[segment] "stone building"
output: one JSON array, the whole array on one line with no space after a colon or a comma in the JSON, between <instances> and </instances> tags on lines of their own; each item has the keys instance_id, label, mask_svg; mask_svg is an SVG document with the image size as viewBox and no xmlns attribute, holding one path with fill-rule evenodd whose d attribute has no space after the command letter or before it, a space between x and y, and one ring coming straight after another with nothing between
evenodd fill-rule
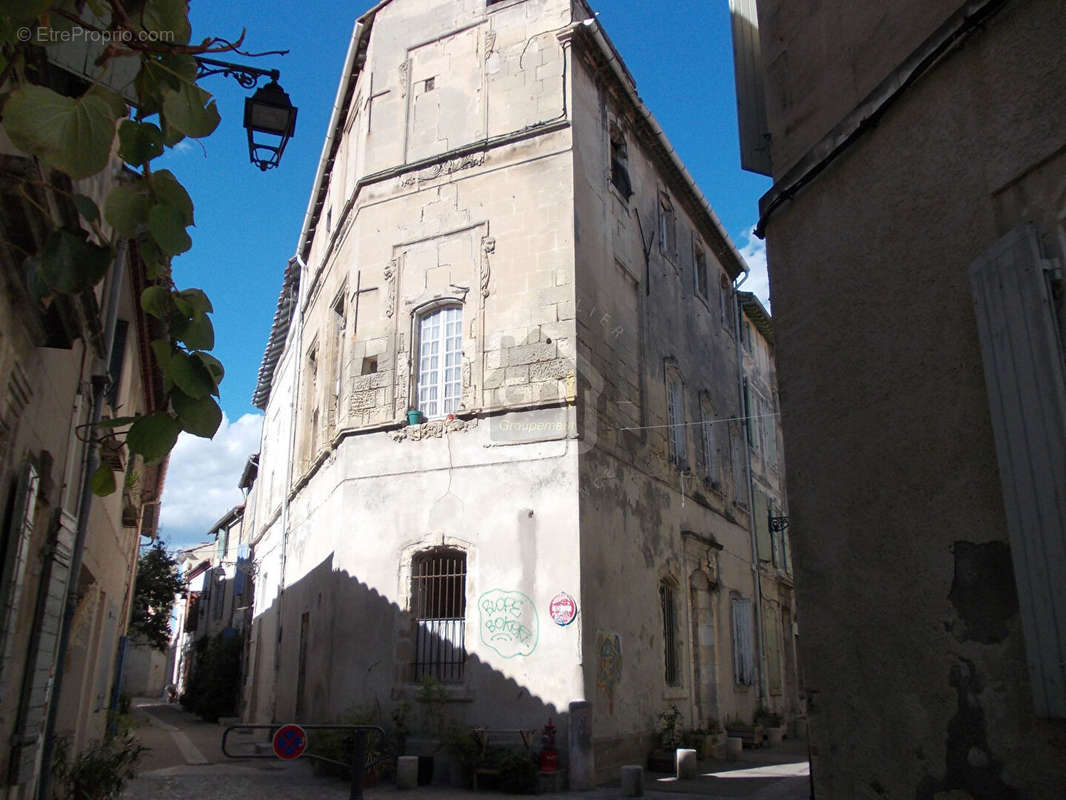
<instances>
[{"instance_id":1,"label":"stone building","mask_svg":"<svg viewBox=\"0 0 1066 800\"><path fill-rule=\"evenodd\" d=\"M770 270L795 551L804 679L808 694L815 789L818 797L1066 797L1066 493L1066 386L1064 382L1062 261L1066 244L1066 78L1061 51L1066 9L1061 0L789 3L778 0L733 0L743 157L748 167L773 176L774 186L759 204Z\"/></svg>"},{"instance_id":2,"label":"stone building","mask_svg":"<svg viewBox=\"0 0 1066 800\"><path fill-rule=\"evenodd\" d=\"M118 491L95 499L88 488L97 455L84 436L90 421L155 411L163 395L162 377L147 342L161 333L142 311L138 299L147 279L133 243L121 246L118 257L98 286L81 294L36 300L23 259L41 250L45 228L41 208L70 226L79 220L70 192L20 191L20 178L26 177L43 186L48 179L36 161L18 152L0 133L0 467L0 508L3 537L0 582L0 739L8 745L0 749L0 798L35 797L48 717L52 715L56 735L68 737L72 756L103 735L125 642L140 537L154 537L166 464L145 465L122 446L101 447L101 459L113 468ZM121 178L122 164L116 159L100 177L77 182L70 188L100 202L113 182ZM68 596L75 606L65 650L61 647L60 633ZM78 87L75 80L56 69L56 86ZM58 670L62 670L61 692L53 692Z\"/></svg>"},{"instance_id":3,"label":"stone building","mask_svg":"<svg viewBox=\"0 0 1066 800\"><path fill-rule=\"evenodd\" d=\"M797 681L783 678L766 690L760 586L741 404L741 357L735 287L746 266L640 97L620 57L585 3L566 0L397 0L379 3L356 23L296 255L288 264L254 402L266 411L262 447L245 517L254 550L257 587L244 712L249 720L325 720L350 705L413 699L421 680L432 676L447 685L450 712L463 723L501 729L540 728L551 716L568 742L570 785L580 787L648 754L659 715L677 705L689 727L752 717L761 704L794 716L799 710ZM792 642L790 582L774 574L781 663ZM775 475L778 507L787 507L780 477Z\"/></svg>"}]
</instances>

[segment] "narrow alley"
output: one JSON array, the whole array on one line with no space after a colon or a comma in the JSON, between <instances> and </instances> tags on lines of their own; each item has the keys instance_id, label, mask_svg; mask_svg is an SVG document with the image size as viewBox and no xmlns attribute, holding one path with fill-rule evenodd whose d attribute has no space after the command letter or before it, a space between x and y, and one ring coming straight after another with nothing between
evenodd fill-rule
<instances>
[{"instance_id":1,"label":"narrow alley","mask_svg":"<svg viewBox=\"0 0 1066 800\"><path fill-rule=\"evenodd\" d=\"M137 777L125 788L123 800L231 800L234 796L252 797L256 800L277 800L298 797L304 800L347 800L351 788L345 781L315 776L310 761L303 759L288 763L273 759L237 760L224 757L220 745L223 727L200 720L177 705L150 699L137 699L133 703L134 735L148 750L141 758ZM750 800L807 800L810 792L805 741L789 741L772 749L745 750L737 762L707 760L700 763L700 777L682 781L666 775L645 773L645 792L655 800L685 800L694 796L710 798L746 798ZM498 792L475 792L447 787L430 786L402 792L389 782L365 789L367 800L443 800L447 798L512 797ZM579 797L594 799L620 797L618 785L607 785L591 791L540 795L545 800Z\"/></svg>"}]
</instances>

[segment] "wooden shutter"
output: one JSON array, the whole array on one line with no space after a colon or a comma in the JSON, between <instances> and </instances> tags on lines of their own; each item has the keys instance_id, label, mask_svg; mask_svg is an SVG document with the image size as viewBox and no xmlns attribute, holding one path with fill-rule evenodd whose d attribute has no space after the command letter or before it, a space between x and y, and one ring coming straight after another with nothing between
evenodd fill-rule
<instances>
[{"instance_id":1,"label":"wooden shutter","mask_svg":"<svg viewBox=\"0 0 1066 800\"><path fill-rule=\"evenodd\" d=\"M1030 224L1015 228L970 265L970 277L1006 515L1036 714L1042 717L1066 717L1066 559L1066 386L1059 326L1048 283L1055 272L1061 277L1060 264L1042 257L1038 230Z\"/></svg>"},{"instance_id":2,"label":"wooden shutter","mask_svg":"<svg viewBox=\"0 0 1066 800\"><path fill-rule=\"evenodd\" d=\"M770 138L766 110L763 67L757 13L757 0L730 0L739 132L742 169L771 176Z\"/></svg>"},{"instance_id":3,"label":"wooden shutter","mask_svg":"<svg viewBox=\"0 0 1066 800\"><path fill-rule=\"evenodd\" d=\"M2 570L0 574L0 697L8 697L10 667L14 654L15 640L28 551L34 528L39 480L38 472L32 464L27 462L24 466L17 486L15 500L4 544Z\"/></svg>"},{"instance_id":4,"label":"wooden shutter","mask_svg":"<svg viewBox=\"0 0 1066 800\"><path fill-rule=\"evenodd\" d=\"M765 493L756 487L754 491L754 498L752 512L754 516L758 556L761 561L770 561L772 557L772 546L769 528L769 508L768 499Z\"/></svg>"},{"instance_id":5,"label":"wooden shutter","mask_svg":"<svg viewBox=\"0 0 1066 800\"><path fill-rule=\"evenodd\" d=\"M51 696L60 630L65 609L77 519L60 509L54 517L50 547L43 564L38 590L33 633L27 652L27 658L17 722L14 734L9 777L13 784L26 783L33 778Z\"/></svg>"},{"instance_id":6,"label":"wooden shutter","mask_svg":"<svg viewBox=\"0 0 1066 800\"><path fill-rule=\"evenodd\" d=\"M732 623L735 683L745 685L751 685L754 681L755 670L754 637L751 600L744 598L735 597L732 602Z\"/></svg>"}]
</instances>

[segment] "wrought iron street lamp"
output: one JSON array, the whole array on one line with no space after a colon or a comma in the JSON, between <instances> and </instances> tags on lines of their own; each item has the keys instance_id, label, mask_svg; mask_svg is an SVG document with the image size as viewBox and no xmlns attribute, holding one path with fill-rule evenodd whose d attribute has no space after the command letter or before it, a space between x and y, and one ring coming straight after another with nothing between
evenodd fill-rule
<instances>
[{"instance_id":1,"label":"wrought iron street lamp","mask_svg":"<svg viewBox=\"0 0 1066 800\"><path fill-rule=\"evenodd\" d=\"M289 140L294 134L296 118L298 109L292 105L288 95L276 81L272 81L256 91L252 97L245 100L244 125L248 132L249 150L251 161L264 171L277 166Z\"/></svg>"},{"instance_id":2,"label":"wrought iron street lamp","mask_svg":"<svg viewBox=\"0 0 1066 800\"><path fill-rule=\"evenodd\" d=\"M294 134L297 110L277 80L281 73L277 70L264 70L244 65L198 57L198 78L218 74L235 79L244 88L254 88L262 77L270 77L270 82L256 91L253 95L245 100L244 126L248 133L249 154L251 162L264 171L278 166L285 147ZM288 51L274 51L283 54Z\"/></svg>"}]
</instances>

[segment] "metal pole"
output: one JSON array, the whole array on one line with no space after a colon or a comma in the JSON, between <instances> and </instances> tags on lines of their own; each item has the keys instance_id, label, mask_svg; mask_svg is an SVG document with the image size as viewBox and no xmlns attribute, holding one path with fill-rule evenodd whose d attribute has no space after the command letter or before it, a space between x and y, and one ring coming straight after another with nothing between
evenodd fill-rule
<instances>
[{"instance_id":1,"label":"metal pole","mask_svg":"<svg viewBox=\"0 0 1066 800\"><path fill-rule=\"evenodd\" d=\"M352 762L352 774L349 800L363 800L363 787L368 747L369 730L356 730L355 735Z\"/></svg>"}]
</instances>

